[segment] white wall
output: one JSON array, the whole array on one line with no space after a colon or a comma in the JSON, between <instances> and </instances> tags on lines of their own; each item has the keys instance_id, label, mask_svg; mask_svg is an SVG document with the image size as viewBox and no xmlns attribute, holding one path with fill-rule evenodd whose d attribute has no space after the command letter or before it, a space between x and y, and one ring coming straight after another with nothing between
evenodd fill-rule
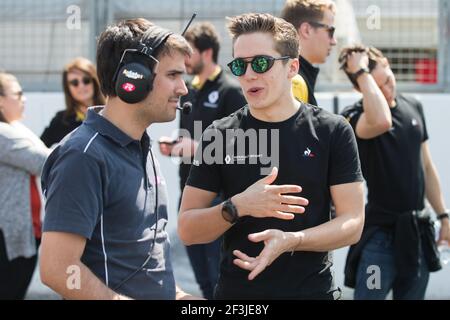
<instances>
[{"instance_id":1,"label":"white wall","mask_svg":"<svg viewBox=\"0 0 450 320\"><path fill-rule=\"evenodd\" d=\"M424 94L416 96L423 102L430 137L429 144L434 161L440 175L441 183L446 203L450 207L450 167L447 162L450 157L450 146L447 136L450 132L448 122L450 118L450 94ZM56 111L63 109L64 103L63 95L59 93L27 93L27 99L24 123L39 136ZM159 161L167 182L169 197L169 232L175 237L177 215L176 211L180 193L178 185L178 167L171 159L162 156L156 151ZM441 298L450 299L450 264L442 271L432 274L426 298L433 299ZM347 249L346 248L335 251L335 269L336 283L343 289L343 271ZM178 120L168 123L151 126L150 134L153 139L157 139L162 135L171 135L178 125ZM318 93L317 97L319 104L326 109L332 111L332 93ZM340 110L358 99L359 95L351 93L341 93L339 97ZM344 288L344 294L345 298L351 298L351 290Z\"/></svg>"}]
</instances>

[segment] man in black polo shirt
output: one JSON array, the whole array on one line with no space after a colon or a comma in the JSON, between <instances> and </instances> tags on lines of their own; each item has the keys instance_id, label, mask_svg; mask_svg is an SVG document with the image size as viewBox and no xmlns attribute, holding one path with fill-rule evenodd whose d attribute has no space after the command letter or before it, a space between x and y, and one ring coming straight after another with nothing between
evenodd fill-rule
<instances>
[{"instance_id":1,"label":"man in black polo shirt","mask_svg":"<svg viewBox=\"0 0 450 320\"><path fill-rule=\"evenodd\" d=\"M393 288L393 299L424 299L430 271L436 271L441 269L437 255L432 223L429 217L422 214L425 195L441 220L442 226L438 241L450 241L450 230L448 216L441 191L437 172L431 158L427 141L428 135L422 105L416 99L397 94L395 78L387 60L380 51L373 47L353 46L342 50L340 60L343 68L356 89L362 93L363 99L343 110L343 115L348 119L356 134L363 173L368 187L368 202L366 208L365 226L361 241L350 249L345 270L345 285L355 288L354 299L384 299L388 293Z\"/></svg>"},{"instance_id":2,"label":"man in black polo shirt","mask_svg":"<svg viewBox=\"0 0 450 320\"><path fill-rule=\"evenodd\" d=\"M153 123L172 121L175 117L179 98L188 92L182 77L185 71L184 59L191 54L191 49L185 39L155 25L144 19L125 20L109 27L100 35L97 50L97 68L102 91L108 98L106 105L89 109L86 121L60 143L47 160L42 174L42 185L47 200L42 242L41 269L42 281L66 299L162 299L187 298L186 294L176 289L170 257L170 246L165 228L167 223L167 198L164 179L153 156L150 139L145 130Z\"/></svg>"},{"instance_id":3,"label":"man in black polo shirt","mask_svg":"<svg viewBox=\"0 0 450 320\"><path fill-rule=\"evenodd\" d=\"M297 31L300 44L300 52L299 57L300 61L299 76L293 78L294 95L302 101L314 105L318 105L314 95L316 80L319 72L319 68L312 66L316 64L324 64L332 49L337 43L334 34L335 29L334 24L334 20L336 8L334 2L330 0L287 0L281 14L282 18L294 25Z\"/></svg>"},{"instance_id":4,"label":"man in black polo shirt","mask_svg":"<svg viewBox=\"0 0 450 320\"><path fill-rule=\"evenodd\" d=\"M192 111L188 114L181 113L180 126L189 137L185 136L177 143L173 145L163 142L171 142L169 137L160 137L160 149L162 154L170 156L183 156L179 167L180 183L180 189L182 193L189 174L193 155L197 147L200 136L195 137L195 131L201 134L213 121L227 116L242 107L246 103L241 90L237 81L224 72L218 64L218 57L220 45L218 35L213 25L207 21L193 26L185 33L185 37L193 49L193 54L186 62L187 73L195 76L188 87L188 95L181 97L181 104L188 102L192 103ZM213 290L217 282L219 267L221 237L211 243L187 246L187 252L197 280L205 298L209 299L213 298ZM223 200L218 197L212 204L218 204ZM198 126L196 131L194 125Z\"/></svg>"},{"instance_id":5,"label":"man in black polo shirt","mask_svg":"<svg viewBox=\"0 0 450 320\"><path fill-rule=\"evenodd\" d=\"M234 60L227 65L238 79L249 104L232 115L214 122L204 133L201 144L197 151L183 195L180 211L178 230L180 237L185 244L206 243L224 235L220 273L215 295L217 299L334 299L338 293L334 288L328 251L357 242L363 223L363 188L356 143L351 127L340 117L313 106L308 106L296 100L292 93L291 79L298 73L298 41L294 27L283 20L268 14L247 14L231 18L229 28L233 38ZM226 201L211 208L210 202L222 191ZM330 199L336 204L336 219L330 220Z\"/></svg>"}]
</instances>

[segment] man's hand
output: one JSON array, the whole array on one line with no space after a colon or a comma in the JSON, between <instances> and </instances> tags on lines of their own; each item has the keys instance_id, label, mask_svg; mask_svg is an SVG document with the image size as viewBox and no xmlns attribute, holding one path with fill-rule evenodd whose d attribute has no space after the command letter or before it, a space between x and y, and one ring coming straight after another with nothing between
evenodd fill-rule
<instances>
[{"instance_id":1,"label":"man's hand","mask_svg":"<svg viewBox=\"0 0 450 320\"><path fill-rule=\"evenodd\" d=\"M201 297L197 297L189 294L185 292L177 285L176 288L176 295L175 300L207 300Z\"/></svg>"},{"instance_id":2,"label":"man's hand","mask_svg":"<svg viewBox=\"0 0 450 320\"><path fill-rule=\"evenodd\" d=\"M264 241L265 247L257 257L250 257L238 250L234 250L233 253L237 258L232 262L239 267L246 270L251 271L248 277L251 281L284 252L293 250L298 245L299 239L291 233L283 232L279 230L271 229L258 233L250 234L248 237L251 242L259 242Z\"/></svg>"},{"instance_id":3,"label":"man's hand","mask_svg":"<svg viewBox=\"0 0 450 320\"><path fill-rule=\"evenodd\" d=\"M355 73L361 69L362 68L368 68L369 62L368 56L366 52L351 52L347 57L347 66L346 70L351 73Z\"/></svg>"},{"instance_id":4,"label":"man's hand","mask_svg":"<svg viewBox=\"0 0 450 320\"><path fill-rule=\"evenodd\" d=\"M174 142L174 139L166 136L163 136L158 140L160 152L165 156L171 156L173 147L176 142Z\"/></svg>"},{"instance_id":5,"label":"man's hand","mask_svg":"<svg viewBox=\"0 0 450 320\"><path fill-rule=\"evenodd\" d=\"M169 137L162 136L158 141L161 154L167 156L184 157L188 158L193 157L198 146L198 142L187 137L180 137L175 140Z\"/></svg>"},{"instance_id":6,"label":"man's hand","mask_svg":"<svg viewBox=\"0 0 450 320\"><path fill-rule=\"evenodd\" d=\"M269 175L259 180L249 187L243 192L232 197L231 200L238 210L240 217L247 215L260 218L267 217L273 217L286 220L294 219L294 213L299 214L306 212L304 206L308 205L308 200L302 197L285 195L291 193L301 193L302 187L295 185L271 185L276 179L278 172L278 168L274 167Z\"/></svg>"}]
</instances>

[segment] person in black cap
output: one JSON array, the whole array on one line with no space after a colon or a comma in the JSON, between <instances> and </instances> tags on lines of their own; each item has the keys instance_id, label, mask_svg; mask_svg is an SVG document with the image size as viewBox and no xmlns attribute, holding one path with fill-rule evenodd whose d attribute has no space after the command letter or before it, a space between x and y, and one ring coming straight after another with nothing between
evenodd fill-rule
<instances>
[{"instance_id":1,"label":"person in black cap","mask_svg":"<svg viewBox=\"0 0 450 320\"><path fill-rule=\"evenodd\" d=\"M349 250L345 271L345 285L355 288L354 299L384 299L392 288L394 299L424 299L430 271L436 271L441 268L437 254L433 225L431 218L423 213L425 196L442 222L438 242L450 240L450 225L436 169L432 161L428 145L428 134L422 104L412 97L397 93L395 77L385 56L376 48L358 45L345 48L341 52L339 60L345 72L356 89L362 93L362 99L343 110L342 114L348 119L356 134L363 173L368 187L368 198L365 225L361 241Z\"/></svg>"}]
</instances>

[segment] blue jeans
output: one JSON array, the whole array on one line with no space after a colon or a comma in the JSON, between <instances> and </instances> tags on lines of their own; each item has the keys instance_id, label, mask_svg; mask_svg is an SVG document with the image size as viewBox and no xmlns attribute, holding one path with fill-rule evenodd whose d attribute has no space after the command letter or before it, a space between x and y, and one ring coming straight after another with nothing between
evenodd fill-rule
<instances>
[{"instance_id":1,"label":"blue jeans","mask_svg":"<svg viewBox=\"0 0 450 320\"><path fill-rule=\"evenodd\" d=\"M205 298L209 300L213 299L214 290L218 280L220 261L220 256L222 237L221 237L210 243L186 246L186 248L191 265L193 269L196 280ZM211 207L216 205L222 202L221 197L216 197L211 204Z\"/></svg>"},{"instance_id":2,"label":"blue jeans","mask_svg":"<svg viewBox=\"0 0 450 320\"><path fill-rule=\"evenodd\" d=\"M422 253L418 275L411 277L402 276L401 270L397 270L395 263L393 239L393 235L379 229L367 242L362 252L357 272L357 276L354 297L355 300L381 300L385 299L390 290L393 289L393 300L423 300L429 279L429 271Z\"/></svg>"}]
</instances>

